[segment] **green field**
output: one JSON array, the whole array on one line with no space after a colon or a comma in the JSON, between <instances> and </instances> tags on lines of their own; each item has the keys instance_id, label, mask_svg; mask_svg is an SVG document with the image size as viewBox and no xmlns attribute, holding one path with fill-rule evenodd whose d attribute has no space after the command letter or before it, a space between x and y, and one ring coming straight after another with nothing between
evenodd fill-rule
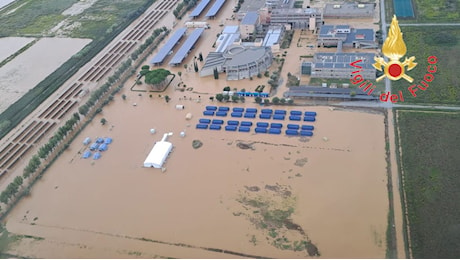
<instances>
[{"instance_id":1,"label":"green field","mask_svg":"<svg viewBox=\"0 0 460 260\"><path fill-rule=\"evenodd\" d=\"M402 90L406 102L417 103L452 104L460 104L460 77L458 77L458 72L460 56L460 29L457 27L401 27L407 48L407 52L405 57L416 56L415 62L419 64L412 70L406 73L414 78L414 82L410 83L403 79L392 82L393 91ZM413 97L407 88L413 84L419 84L427 72L428 63L427 58L432 55L438 57L437 67L437 71L433 74L435 78L429 85L425 91L419 90L416 91L416 97Z\"/></svg>"},{"instance_id":2,"label":"green field","mask_svg":"<svg viewBox=\"0 0 460 260\"><path fill-rule=\"evenodd\" d=\"M416 21L419 22L439 23L440 22L460 22L460 0L414 0L415 4Z\"/></svg>"},{"instance_id":3,"label":"green field","mask_svg":"<svg viewBox=\"0 0 460 260\"><path fill-rule=\"evenodd\" d=\"M399 156L399 166L402 162L404 177L404 188L406 196L410 227L410 236L414 258L458 258L460 254L460 169L460 113L444 112L419 112L399 110L399 121L398 125L400 133L399 142L402 148L402 160Z\"/></svg>"},{"instance_id":4,"label":"green field","mask_svg":"<svg viewBox=\"0 0 460 260\"><path fill-rule=\"evenodd\" d=\"M22 36L36 32L38 37L53 27L63 19L67 19L82 24L72 31L68 32L69 36L94 39L91 43L78 53L73 56L60 67L22 97L0 114L0 139L4 136L18 124L75 73L96 55L132 22L154 3L154 0L141 0L121 1L99 0L91 7L85 10L82 14L73 16L65 16L60 14L78 0L23 0L16 3L0 12L0 36Z\"/></svg>"}]
</instances>

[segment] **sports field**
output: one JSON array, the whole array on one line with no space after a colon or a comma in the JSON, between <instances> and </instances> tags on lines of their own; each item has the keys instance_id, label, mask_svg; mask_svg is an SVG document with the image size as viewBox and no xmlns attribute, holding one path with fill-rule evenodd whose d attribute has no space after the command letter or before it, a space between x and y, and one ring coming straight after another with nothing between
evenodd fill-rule
<instances>
[{"instance_id":1,"label":"sports field","mask_svg":"<svg viewBox=\"0 0 460 260\"><path fill-rule=\"evenodd\" d=\"M400 18L410 18L414 17L414 11L413 7L412 2L411 0L393 0L394 7L396 16Z\"/></svg>"}]
</instances>

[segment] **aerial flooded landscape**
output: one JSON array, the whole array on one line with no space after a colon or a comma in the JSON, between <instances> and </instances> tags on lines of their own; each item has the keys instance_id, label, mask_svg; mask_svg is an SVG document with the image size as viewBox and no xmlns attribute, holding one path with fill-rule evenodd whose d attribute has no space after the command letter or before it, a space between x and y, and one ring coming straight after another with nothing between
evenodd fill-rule
<instances>
[{"instance_id":1,"label":"aerial flooded landscape","mask_svg":"<svg viewBox=\"0 0 460 260\"><path fill-rule=\"evenodd\" d=\"M425 1L327 1L124 0L17 0L0 3L0 67L0 252L4 258L405 258L460 258L459 185L460 91L456 60L460 59L460 1L453 0L434 8Z\"/></svg>"}]
</instances>

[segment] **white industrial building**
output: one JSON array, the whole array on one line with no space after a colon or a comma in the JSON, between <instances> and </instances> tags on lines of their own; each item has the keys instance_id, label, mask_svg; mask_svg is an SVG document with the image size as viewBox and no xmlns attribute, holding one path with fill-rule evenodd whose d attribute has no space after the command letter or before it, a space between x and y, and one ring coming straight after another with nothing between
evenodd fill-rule
<instances>
[{"instance_id":1,"label":"white industrial building","mask_svg":"<svg viewBox=\"0 0 460 260\"><path fill-rule=\"evenodd\" d=\"M166 141L167 136L172 134L164 134L164 135L161 141L156 142L154 146L148 155L144 162L144 167L151 168L151 167L156 168L162 168L163 165L166 159L171 151L173 147L172 143Z\"/></svg>"}]
</instances>

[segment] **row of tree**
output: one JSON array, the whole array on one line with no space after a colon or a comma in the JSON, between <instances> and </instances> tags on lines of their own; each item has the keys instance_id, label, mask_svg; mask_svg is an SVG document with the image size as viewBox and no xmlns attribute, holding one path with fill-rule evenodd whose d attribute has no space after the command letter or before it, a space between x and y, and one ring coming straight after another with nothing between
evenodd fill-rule
<instances>
[{"instance_id":1,"label":"row of tree","mask_svg":"<svg viewBox=\"0 0 460 260\"><path fill-rule=\"evenodd\" d=\"M173 12L173 14L176 18L180 20L181 19L183 14L195 6L197 2L197 0L185 0L180 3L179 3Z\"/></svg>"},{"instance_id":2,"label":"row of tree","mask_svg":"<svg viewBox=\"0 0 460 260\"><path fill-rule=\"evenodd\" d=\"M0 193L0 202L7 204L10 200L12 198L16 196L18 192L20 187L23 183L23 179L21 176L17 176L7 187L5 190Z\"/></svg>"},{"instance_id":3,"label":"row of tree","mask_svg":"<svg viewBox=\"0 0 460 260\"><path fill-rule=\"evenodd\" d=\"M136 60L155 40L156 38L160 36L159 41L160 41L166 37L169 33L169 31L164 25L162 28L158 28L154 30L153 35L148 38L147 38L145 42L141 45L131 54L131 58L132 60Z\"/></svg>"}]
</instances>

